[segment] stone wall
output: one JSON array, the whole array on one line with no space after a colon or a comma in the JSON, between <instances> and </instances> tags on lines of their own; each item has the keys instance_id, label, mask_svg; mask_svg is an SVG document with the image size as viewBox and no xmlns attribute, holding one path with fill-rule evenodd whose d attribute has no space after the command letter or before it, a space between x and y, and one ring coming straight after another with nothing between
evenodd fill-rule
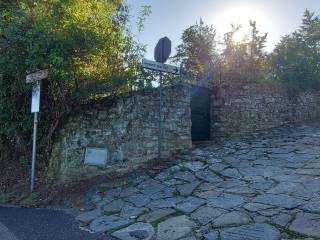
<instances>
[{"instance_id":1,"label":"stone wall","mask_svg":"<svg viewBox=\"0 0 320 240\"><path fill-rule=\"evenodd\" d=\"M63 181L86 178L105 173L116 171L130 171L153 159L157 158L158 149L159 103L159 91L155 89L138 92L120 98L116 101L112 102L104 101L87 106L80 111L69 118L60 131L58 138L55 142L48 172L49 177ZM163 157L170 157L181 152L187 152L191 149L192 143L191 144L190 87L183 85L164 88L163 95L164 100L163 107L164 116L163 153ZM88 147L107 149L108 158L106 163L103 167L91 166L84 165L85 152Z\"/></svg>"},{"instance_id":2,"label":"stone wall","mask_svg":"<svg viewBox=\"0 0 320 240\"><path fill-rule=\"evenodd\" d=\"M263 84L237 84L233 83L232 85L218 85L214 87L212 97L211 136L214 138L218 136L233 136L280 126L285 124L305 121L320 117L320 94L316 92L310 92L301 94L297 96L290 96L287 91L279 86L275 86Z\"/></svg>"},{"instance_id":3,"label":"stone wall","mask_svg":"<svg viewBox=\"0 0 320 240\"><path fill-rule=\"evenodd\" d=\"M63 181L86 178L110 172L124 172L131 171L152 160L157 158L158 150L159 110L159 90L151 89L124 96L113 102L105 100L84 107L68 119L60 131L54 144L48 172L49 177ZM320 94L315 92L304 93L297 96L290 96L284 87L264 84L239 84L233 83L216 85L212 88L211 117L211 138L240 135L281 126L285 124L305 121L320 117ZM190 85L178 85L165 88L163 109L164 117L163 157L168 158L180 153L189 152L192 146L191 135ZM106 149L108 155L106 164L98 167L84 164L86 148L93 148Z\"/></svg>"}]
</instances>

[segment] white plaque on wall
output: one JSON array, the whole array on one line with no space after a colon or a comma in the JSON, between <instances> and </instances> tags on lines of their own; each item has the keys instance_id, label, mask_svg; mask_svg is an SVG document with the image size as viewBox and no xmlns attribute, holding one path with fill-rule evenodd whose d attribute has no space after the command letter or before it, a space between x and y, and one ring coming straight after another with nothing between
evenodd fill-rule
<instances>
[{"instance_id":1,"label":"white plaque on wall","mask_svg":"<svg viewBox=\"0 0 320 240\"><path fill-rule=\"evenodd\" d=\"M83 162L87 165L99 166L103 166L106 164L107 160L107 150L103 148L86 148L85 157L85 161Z\"/></svg>"}]
</instances>

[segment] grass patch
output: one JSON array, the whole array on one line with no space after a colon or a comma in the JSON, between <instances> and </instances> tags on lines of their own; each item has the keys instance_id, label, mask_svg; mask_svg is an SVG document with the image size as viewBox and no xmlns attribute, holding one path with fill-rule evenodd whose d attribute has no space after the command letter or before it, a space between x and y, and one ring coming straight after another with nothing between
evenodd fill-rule
<instances>
[{"instance_id":1,"label":"grass patch","mask_svg":"<svg viewBox=\"0 0 320 240\"><path fill-rule=\"evenodd\" d=\"M176 212L172 214L175 216L180 216L184 215L189 216L192 214L190 213L186 213L180 210L176 209L175 208Z\"/></svg>"},{"instance_id":2,"label":"grass patch","mask_svg":"<svg viewBox=\"0 0 320 240\"><path fill-rule=\"evenodd\" d=\"M173 193L173 197L177 197L181 195L180 194L178 190L175 190Z\"/></svg>"},{"instance_id":3,"label":"grass patch","mask_svg":"<svg viewBox=\"0 0 320 240\"><path fill-rule=\"evenodd\" d=\"M290 240L291 239L304 239L308 237L304 235L297 232L296 232L286 229L285 231L287 234Z\"/></svg>"},{"instance_id":4,"label":"grass patch","mask_svg":"<svg viewBox=\"0 0 320 240\"><path fill-rule=\"evenodd\" d=\"M291 225L293 222L297 217L297 213L293 213L292 215L291 213L291 218L288 224L289 225Z\"/></svg>"},{"instance_id":5,"label":"grass patch","mask_svg":"<svg viewBox=\"0 0 320 240\"><path fill-rule=\"evenodd\" d=\"M125 186L126 187L135 187L139 185L140 184L132 180L129 180Z\"/></svg>"},{"instance_id":6,"label":"grass patch","mask_svg":"<svg viewBox=\"0 0 320 240\"><path fill-rule=\"evenodd\" d=\"M6 193L1 193L0 196L0 204L5 204L10 202L16 198L17 197L17 193L13 192L10 192Z\"/></svg>"},{"instance_id":7,"label":"grass patch","mask_svg":"<svg viewBox=\"0 0 320 240\"><path fill-rule=\"evenodd\" d=\"M204 163L204 165L209 165L209 161L206 159L200 162Z\"/></svg>"},{"instance_id":8,"label":"grass patch","mask_svg":"<svg viewBox=\"0 0 320 240\"><path fill-rule=\"evenodd\" d=\"M25 196L20 202L21 205L30 206L34 206L38 204L39 202L39 200L40 194L36 192L34 192L30 194Z\"/></svg>"}]
</instances>

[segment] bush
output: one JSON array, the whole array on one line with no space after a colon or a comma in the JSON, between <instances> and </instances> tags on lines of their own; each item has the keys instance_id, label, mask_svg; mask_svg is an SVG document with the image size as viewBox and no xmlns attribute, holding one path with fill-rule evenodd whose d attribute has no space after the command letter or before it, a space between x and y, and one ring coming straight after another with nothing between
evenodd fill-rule
<instances>
[{"instance_id":1,"label":"bush","mask_svg":"<svg viewBox=\"0 0 320 240\"><path fill-rule=\"evenodd\" d=\"M42 69L49 69L49 78L42 81L40 122L38 139L40 153L50 153L52 139L56 130L64 117L70 113L74 107L100 97L113 96L132 89L140 55L142 48L133 39L127 29L128 15L128 7L120 0L105 1L85 0L29 0L13 1L1 1L0 8L0 139L14 151L16 157L30 155L33 120L30 111L30 96L32 86L25 83L26 74Z\"/></svg>"},{"instance_id":2,"label":"bush","mask_svg":"<svg viewBox=\"0 0 320 240\"><path fill-rule=\"evenodd\" d=\"M293 33L282 38L281 42L276 47L276 48L270 57L271 61L273 75L276 80L285 84L292 93L296 93L312 89L320 89L320 18L307 10L304 15L301 25L298 30Z\"/></svg>"}]
</instances>

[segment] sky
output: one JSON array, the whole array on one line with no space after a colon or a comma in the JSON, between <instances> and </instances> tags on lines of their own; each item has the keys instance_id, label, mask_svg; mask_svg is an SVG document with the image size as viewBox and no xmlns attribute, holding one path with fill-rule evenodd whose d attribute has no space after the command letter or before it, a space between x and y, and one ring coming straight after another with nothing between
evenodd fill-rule
<instances>
[{"instance_id":1,"label":"sky","mask_svg":"<svg viewBox=\"0 0 320 240\"><path fill-rule=\"evenodd\" d=\"M165 36L169 37L172 42L172 56L175 52L175 48L181 43L181 37L183 30L199 21L200 17L205 24L212 25L217 31L218 35L223 36L223 33L228 32L231 28L231 23L240 24L244 26L238 37L240 40L247 31L249 20L255 20L261 33L268 32L268 37L266 50L270 52L280 40L282 36L290 33L297 29L301 22L302 15L306 8L320 15L320 0L126 0L131 7L132 24L137 16L142 6L149 5L152 7L152 14L146 19L144 31L136 35L140 42L147 45L146 58L153 60L153 56L154 48L159 39ZM134 28L132 32L136 32Z\"/></svg>"}]
</instances>

